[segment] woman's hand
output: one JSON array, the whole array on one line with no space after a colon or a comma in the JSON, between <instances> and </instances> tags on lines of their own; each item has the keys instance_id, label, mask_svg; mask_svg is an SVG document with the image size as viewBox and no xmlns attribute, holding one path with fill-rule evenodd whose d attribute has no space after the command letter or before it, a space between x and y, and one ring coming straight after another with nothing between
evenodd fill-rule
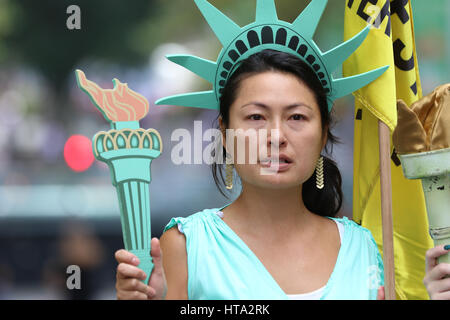
<instances>
[{"instance_id":1,"label":"woman's hand","mask_svg":"<svg viewBox=\"0 0 450 320\"><path fill-rule=\"evenodd\" d=\"M153 259L154 268L150 277L148 285L144 284L141 280L145 280L147 276L145 272L137 267L140 263L138 258L130 252L123 249L119 250L115 253L115 257L118 263L116 278L116 282L117 298L120 300L158 300L166 298L167 286L164 272L162 264L162 254L159 241L156 237L151 240L151 255Z\"/></svg>"},{"instance_id":2,"label":"woman's hand","mask_svg":"<svg viewBox=\"0 0 450 320\"><path fill-rule=\"evenodd\" d=\"M426 253L426 274L423 281L431 300L450 300L450 264L446 263L437 264L437 258L449 252L450 247L448 245L446 246L440 245L428 250Z\"/></svg>"},{"instance_id":3,"label":"woman's hand","mask_svg":"<svg viewBox=\"0 0 450 320\"><path fill-rule=\"evenodd\" d=\"M385 300L385 293L384 286L380 286L378 289L377 294L377 300Z\"/></svg>"}]
</instances>

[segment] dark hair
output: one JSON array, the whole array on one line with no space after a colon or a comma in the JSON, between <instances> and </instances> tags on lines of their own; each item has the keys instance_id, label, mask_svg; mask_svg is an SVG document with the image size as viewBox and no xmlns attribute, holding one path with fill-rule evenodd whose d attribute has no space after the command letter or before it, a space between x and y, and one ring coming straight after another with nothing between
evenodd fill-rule
<instances>
[{"instance_id":1,"label":"dark hair","mask_svg":"<svg viewBox=\"0 0 450 320\"><path fill-rule=\"evenodd\" d=\"M269 71L275 71L289 73L297 77L312 90L319 106L321 116L322 128L328 127L328 140L324 150L328 153L328 144L331 143L331 153L333 144L342 142L331 133L330 129L334 121L328 110L327 94L316 74L310 67L310 66L294 55L274 50L266 49L251 56L242 62L233 74L228 80L222 92L220 99L220 111L218 116L215 120L216 122L221 115L225 128L229 126L229 111L231 106L235 100L242 81L252 75ZM331 159L322 155L324 159L324 169L325 185L323 189L317 189L315 184L316 178L316 172L303 184L302 191L302 196L306 208L312 212L321 216L326 216L335 217L342 206L343 196L341 187L342 185L342 178L339 170L335 162ZM227 198L229 198L222 190L222 186L225 186L225 180L223 174L223 169L225 163L226 151L223 147L223 161L218 164L215 160L212 165L212 172L216 185L221 193ZM219 124L215 127L220 129Z\"/></svg>"}]
</instances>

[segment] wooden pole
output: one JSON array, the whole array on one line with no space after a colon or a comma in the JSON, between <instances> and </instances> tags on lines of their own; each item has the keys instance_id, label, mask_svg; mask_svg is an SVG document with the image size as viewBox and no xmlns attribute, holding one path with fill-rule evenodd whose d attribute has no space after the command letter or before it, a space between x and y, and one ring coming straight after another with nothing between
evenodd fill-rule
<instances>
[{"instance_id":1,"label":"wooden pole","mask_svg":"<svg viewBox=\"0 0 450 320\"><path fill-rule=\"evenodd\" d=\"M378 122L379 136L380 177L381 204L382 224L383 256L385 283L385 300L396 300L395 287L394 249L393 246L393 231L392 208L391 168L390 163L390 131L387 125L380 121Z\"/></svg>"}]
</instances>

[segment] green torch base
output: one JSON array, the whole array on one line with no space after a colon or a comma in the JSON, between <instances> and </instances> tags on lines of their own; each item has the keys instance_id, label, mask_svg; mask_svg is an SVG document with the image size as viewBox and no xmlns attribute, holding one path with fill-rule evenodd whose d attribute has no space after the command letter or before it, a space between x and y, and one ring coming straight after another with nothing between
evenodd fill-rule
<instances>
[{"instance_id":1,"label":"green torch base","mask_svg":"<svg viewBox=\"0 0 450 320\"><path fill-rule=\"evenodd\" d=\"M140 262L139 266L137 267L144 271L146 275L146 279L141 281L145 284L148 284L152 271L154 267L153 260L150 254L150 249L131 249L130 252L137 256Z\"/></svg>"},{"instance_id":2,"label":"green torch base","mask_svg":"<svg viewBox=\"0 0 450 320\"><path fill-rule=\"evenodd\" d=\"M434 242L435 246L450 244L450 216L449 212L450 204L450 148L420 153L404 155L400 155L404 174L407 179L421 179L426 205L430 235ZM450 263L450 254L448 253L438 258L438 263Z\"/></svg>"},{"instance_id":3,"label":"green torch base","mask_svg":"<svg viewBox=\"0 0 450 320\"><path fill-rule=\"evenodd\" d=\"M121 216L122 231L125 249L136 255L140 261L139 268L145 272L147 277L143 282L147 285L154 266L150 255L151 233L151 219L149 185L151 181L151 161L160 156L162 149L162 141L158 131L151 129L147 130L139 129L139 122L115 122L112 131L98 133L93 140L94 154L98 160L107 163L110 169L112 183L116 188Z\"/></svg>"}]
</instances>

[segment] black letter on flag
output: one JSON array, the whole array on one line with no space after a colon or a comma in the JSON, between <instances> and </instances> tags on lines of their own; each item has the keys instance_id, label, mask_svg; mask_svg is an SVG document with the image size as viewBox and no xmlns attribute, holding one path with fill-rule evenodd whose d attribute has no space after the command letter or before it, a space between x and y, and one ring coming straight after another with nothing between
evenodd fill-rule
<instances>
[{"instance_id":1,"label":"black letter on flag","mask_svg":"<svg viewBox=\"0 0 450 320\"><path fill-rule=\"evenodd\" d=\"M407 11L404 7L408 4L409 0L393 0L391 3L391 15L397 14L399 18L403 24L407 23L409 20L409 16Z\"/></svg>"},{"instance_id":2,"label":"black letter on flag","mask_svg":"<svg viewBox=\"0 0 450 320\"><path fill-rule=\"evenodd\" d=\"M394 57L395 65L400 69L404 71L408 71L413 69L414 67L414 55L410 55L412 56L408 60L404 60L401 56L401 53L405 46L401 39L396 39L393 44L394 52Z\"/></svg>"}]
</instances>

